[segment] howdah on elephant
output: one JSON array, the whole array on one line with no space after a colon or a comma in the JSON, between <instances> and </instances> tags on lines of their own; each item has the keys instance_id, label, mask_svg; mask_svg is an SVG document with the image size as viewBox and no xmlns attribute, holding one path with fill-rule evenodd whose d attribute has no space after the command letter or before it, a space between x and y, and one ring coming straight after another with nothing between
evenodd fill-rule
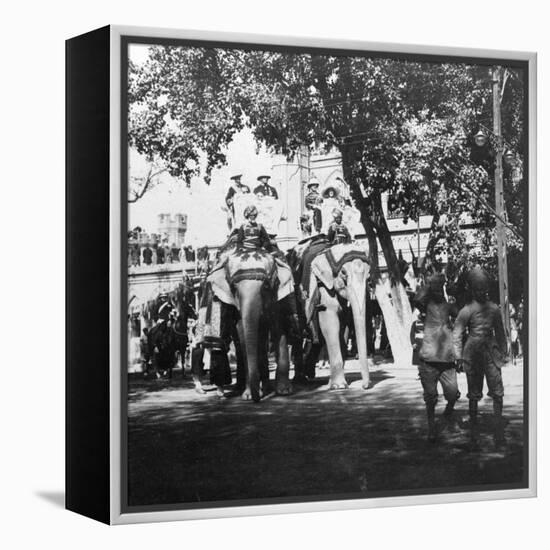
<instances>
[{"instance_id":1,"label":"howdah on elephant","mask_svg":"<svg viewBox=\"0 0 550 550\"><path fill-rule=\"evenodd\" d=\"M294 293L294 285L291 271L287 264L264 250L243 250L237 248L224 253L218 264L208 277L215 295L223 302L237 308L240 317L237 327L246 367L246 385L242 398L257 401L268 392L269 378L267 358L268 333L270 330L277 357L276 392L280 394L288 394L292 391L289 379L289 362L287 336L276 321L281 302Z\"/></svg>"}]
</instances>

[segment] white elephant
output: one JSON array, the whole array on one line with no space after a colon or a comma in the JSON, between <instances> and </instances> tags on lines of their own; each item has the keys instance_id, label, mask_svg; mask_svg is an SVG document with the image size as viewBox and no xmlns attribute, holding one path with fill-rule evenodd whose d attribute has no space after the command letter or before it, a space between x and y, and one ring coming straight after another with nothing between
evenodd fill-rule
<instances>
[{"instance_id":1,"label":"white elephant","mask_svg":"<svg viewBox=\"0 0 550 550\"><path fill-rule=\"evenodd\" d=\"M331 369L329 385L331 389L342 389L347 387L344 371L344 360L342 356L340 341L340 315L342 308L341 301L347 301L352 310L363 389L367 389L369 385L369 361L367 355L366 320L367 294L367 284L370 273L367 251L361 246L351 243L330 246L319 252L311 262L311 275L309 279L309 288L305 290L304 312L307 320L311 321L314 315L318 315L319 327L326 343ZM303 259L305 250L299 252Z\"/></svg>"}]
</instances>

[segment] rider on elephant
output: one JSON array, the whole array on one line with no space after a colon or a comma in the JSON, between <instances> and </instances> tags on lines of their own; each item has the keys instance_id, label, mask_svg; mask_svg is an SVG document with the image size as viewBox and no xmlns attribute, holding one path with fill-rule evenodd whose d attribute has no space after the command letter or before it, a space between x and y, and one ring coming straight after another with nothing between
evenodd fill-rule
<instances>
[{"instance_id":1,"label":"rider on elephant","mask_svg":"<svg viewBox=\"0 0 550 550\"><path fill-rule=\"evenodd\" d=\"M274 237L269 235L264 226L256 221L258 211L255 206L248 206L244 211L244 217L248 220L239 229L237 235L237 248L247 250L258 250L263 249L277 259L286 263L285 256L279 248ZM301 330L294 293L292 292L277 304L277 314L273 318L278 321L278 329L283 331L295 339L301 337Z\"/></svg>"},{"instance_id":2,"label":"rider on elephant","mask_svg":"<svg viewBox=\"0 0 550 550\"><path fill-rule=\"evenodd\" d=\"M352 239L349 231L345 224L342 222L343 214L342 210L339 208L335 208L332 212L334 221L330 225L328 231L327 237L330 244L344 244L351 243Z\"/></svg>"},{"instance_id":3,"label":"rider on elephant","mask_svg":"<svg viewBox=\"0 0 550 550\"><path fill-rule=\"evenodd\" d=\"M263 248L268 250L270 244L270 240L267 232L264 226L256 221L259 212L255 206L247 206L244 211L244 216L247 221L239 227L237 235L237 247L241 249L250 250L257 250Z\"/></svg>"},{"instance_id":4,"label":"rider on elephant","mask_svg":"<svg viewBox=\"0 0 550 550\"><path fill-rule=\"evenodd\" d=\"M327 237L328 243L329 245L348 244L352 242L352 237L347 227L343 222L343 212L339 207L333 209L332 213L333 217L333 221L328 228ZM315 304L315 309L319 311L323 311L325 306L318 302L318 291L312 299L312 303Z\"/></svg>"},{"instance_id":5,"label":"rider on elephant","mask_svg":"<svg viewBox=\"0 0 550 550\"><path fill-rule=\"evenodd\" d=\"M279 261L286 263L286 258L283 252L279 248L274 235L269 235L263 225L256 222L258 212L256 206L249 206L244 210L244 215L247 220L238 230L237 239L237 247L246 250L256 250L263 249ZM293 292L274 305L276 309L275 314L272 319L277 322L277 329L289 335L292 339L300 339L302 332L298 314L295 296Z\"/></svg>"}]
</instances>

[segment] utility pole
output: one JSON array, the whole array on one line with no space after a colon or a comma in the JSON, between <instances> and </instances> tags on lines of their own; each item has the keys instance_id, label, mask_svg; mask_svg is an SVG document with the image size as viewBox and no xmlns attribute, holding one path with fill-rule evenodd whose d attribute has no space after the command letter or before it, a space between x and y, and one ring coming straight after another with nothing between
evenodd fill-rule
<instances>
[{"instance_id":1,"label":"utility pole","mask_svg":"<svg viewBox=\"0 0 550 550\"><path fill-rule=\"evenodd\" d=\"M499 293L500 303L506 337L509 344L510 340L510 322L509 299L508 273L507 256L506 229L502 220L506 219L504 200L503 177L503 164L504 144L502 135L501 120L501 89L500 82L502 70L501 67L494 67L492 71L493 113L493 131L496 141L495 184L495 208L497 216L496 223L497 255L498 265Z\"/></svg>"},{"instance_id":2,"label":"utility pole","mask_svg":"<svg viewBox=\"0 0 550 550\"><path fill-rule=\"evenodd\" d=\"M418 214L417 225L417 270L420 266L420 214Z\"/></svg>"}]
</instances>

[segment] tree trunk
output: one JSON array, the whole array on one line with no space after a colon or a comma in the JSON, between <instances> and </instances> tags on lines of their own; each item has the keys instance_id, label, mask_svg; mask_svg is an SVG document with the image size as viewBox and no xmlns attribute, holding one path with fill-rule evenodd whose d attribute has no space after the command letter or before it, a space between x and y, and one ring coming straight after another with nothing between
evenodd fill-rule
<instances>
[{"instance_id":1,"label":"tree trunk","mask_svg":"<svg viewBox=\"0 0 550 550\"><path fill-rule=\"evenodd\" d=\"M412 323L412 312L409 300L402 281L402 275L399 270L398 260L387 223L382 209L380 193L375 193L372 198L370 219L384 255L388 271L388 278L384 281L379 277L375 284L375 294L384 316L388 337L392 350L395 365L404 367L410 365L412 360L412 345L410 341L410 331Z\"/></svg>"},{"instance_id":2,"label":"tree trunk","mask_svg":"<svg viewBox=\"0 0 550 550\"><path fill-rule=\"evenodd\" d=\"M428 258L431 262L433 259L433 255L436 244L439 242L439 237L438 226L440 218L440 214L438 211L433 217L431 222L429 239L426 248L424 257L421 264L421 273L424 273L426 268Z\"/></svg>"},{"instance_id":3,"label":"tree trunk","mask_svg":"<svg viewBox=\"0 0 550 550\"><path fill-rule=\"evenodd\" d=\"M410 341L410 331L412 323L412 311L408 297L402 281L402 275L399 270L397 257L390 233L382 208L380 194L376 193L373 197L372 207L374 226L387 264L389 277L385 283L377 283L375 291L386 322L387 332L394 358L394 363L398 366L410 366L412 359L412 345ZM391 297L391 307L387 302L388 290Z\"/></svg>"},{"instance_id":4,"label":"tree trunk","mask_svg":"<svg viewBox=\"0 0 550 550\"><path fill-rule=\"evenodd\" d=\"M369 243L369 257L371 264L371 281L375 289L375 295L384 316L388 337L396 366L410 366L412 359L412 345L410 341L410 331L412 324L412 310L404 287L398 265L398 260L383 211L380 192L376 191L370 194L368 198L363 197L359 184L352 184L350 187L352 195L360 211L361 218ZM384 281L380 274L378 258L378 242L385 257L389 277ZM348 156L342 151L343 164L345 177L348 182L354 182L353 175L349 167Z\"/></svg>"},{"instance_id":5,"label":"tree trunk","mask_svg":"<svg viewBox=\"0 0 550 550\"><path fill-rule=\"evenodd\" d=\"M412 346L410 340L410 331L412 323L412 313L407 294L402 284L391 284L388 279L384 280L380 279L375 287L375 295L382 311L386 327L388 339L390 343L394 360L395 366L410 366L412 359Z\"/></svg>"}]
</instances>

